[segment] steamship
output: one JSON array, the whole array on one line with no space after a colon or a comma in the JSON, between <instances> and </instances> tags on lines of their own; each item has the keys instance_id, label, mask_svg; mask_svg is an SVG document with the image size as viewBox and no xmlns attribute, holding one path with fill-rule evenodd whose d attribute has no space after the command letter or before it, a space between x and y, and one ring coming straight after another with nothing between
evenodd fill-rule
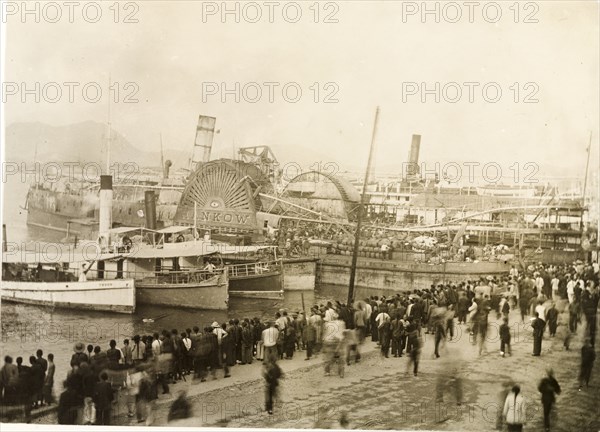
<instances>
[{"instance_id":1,"label":"steamship","mask_svg":"<svg viewBox=\"0 0 600 432\"><path fill-rule=\"evenodd\" d=\"M74 237L92 239L98 231L99 205L99 183L81 181L69 183L65 180L50 184L34 184L30 186L26 199L27 225L63 233L68 237ZM126 181L117 181L114 187L112 222L114 227L123 226L145 226L146 222L147 204L145 200L147 191L153 191L156 208L156 228L168 226L173 219L183 188L183 181L168 178L169 163L165 167L165 176L161 179L159 175L145 179L138 179Z\"/></svg>"}]
</instances>

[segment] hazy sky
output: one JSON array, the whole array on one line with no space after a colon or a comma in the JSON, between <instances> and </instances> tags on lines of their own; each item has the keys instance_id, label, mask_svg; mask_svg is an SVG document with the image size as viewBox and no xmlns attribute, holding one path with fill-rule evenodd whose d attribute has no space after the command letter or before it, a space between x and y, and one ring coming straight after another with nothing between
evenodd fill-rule
<instances>
[{"instance_id":1,"label":"hazy sky","mask_svg":"<svg viewBox=\"0 0 600 432\"><path fill-rule=\"evenodd\" d=\"M59 125L89 120L106 122L108 74L120 87L119 102L112 104L112 124L137 147L158 150L158 133L162 133L165 146L185 150L192 148L198 114L217 116L216 154L230 155L232 146L272 144L281 147L299 147L317 161L326 156L344 166L362 166L367 155L376 105L381 107L377 145L377 166L391 166L406 160L412 133L422 134L422 159L497 162L506 168L513 162L534 162L571 168L574 173L583 173L590 131L596 149L598 145L599 93L599 52L598 3L594 1L547 1L520 3L518 24L510 2L499 2L503 16L494 24L494 7L482 11L485 1L476 7L470 24L468 7L460 1L462 20L452 24L457 9L440 2L440 23L431 15L403 15L423 3L362 1L319 3L319 23L315 23L315 2L299 2L303 15L297 23L286 22L281 13L285 4L289 21L296 14L289 2L279 2L270 24L268 5L258 1L263 17L258 23L244 22L243 11L252 20L257 8L240 3L241 23L235 23L235 16L203 15L203 10L222 7L221 2L180 1L149 1L118 4L120 22L130 12L139 23L114 23L113 2L101 2L102 18L95 24L82 18L82 5L74 10L74 22L69 24L68 9L63 4L59 23L44 22L44 17L53 19L57 11L41 10L40 24L35 22L35 16L3 15L7 25L5 81L27 84L57 82L98 82L106 93L97 104L84 101L79 86L70 104L66 86L58 103L35 102L32 96L23 104L19 95L6 95L5 122L38 121ZM230 88L252 82L260 83L264 94L258 103L236 102L231 94L224 104L219 94L203 97L203 83L225 83ZM403 87L412 82L423 83L430 89L456 81L463 93L457 104L441 99L438 104L430 94L423 104L420 94L403 96ZM287 82L299 85L303 93L298 103L289 103L283 99L281 87ZM123 88L128 81L138 85L137 103L122 103L133 87ZM503 91L497 104L483 100L482 86L489 82L487 97L494 98L496 87ZM322 103L334 86L325 88L325 83L336 83L338 103ZM271 104L265 82L279 82ZM465 82L475 82L472 104ZM314 82L320 85L319 102L314 103ZM537 103L522 102L535 89ZM448 98L454 98L456 87L446 87ZM515 103L515 83L519 83L519 101ZM323 23L330 13L337 23ZM86 16L92 20L96 10L89 8ZM540 22L525 23L527 16ZM437 2L427 3L432 10ZM232 10L236 2L227 3Z\"/></svg>"}]
</instances>

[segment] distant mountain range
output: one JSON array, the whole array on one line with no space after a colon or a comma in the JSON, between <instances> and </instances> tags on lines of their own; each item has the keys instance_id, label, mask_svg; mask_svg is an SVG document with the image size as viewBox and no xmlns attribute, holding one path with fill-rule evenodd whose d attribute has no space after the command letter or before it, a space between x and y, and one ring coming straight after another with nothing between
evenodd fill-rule
<instances>
[{"instance_id":1,"label":"distant mountain range","mask_svg":"<svg viewBox=\"0 0 600 432\"><path fill-rule=\"evenodd\" d=\"M13 123L6 128L6 160L10 162L31 162L35 160L39 162L94 162L103 166L106 162L107 124L90 121L64 126L53 126L39 122ZM145 151L135 146L116 130L112 129L110 163L121 163L134 162L141 167L156 167L160 165L161 156L159 151ZM320 163L321 165L336 161L332 157L308 149L281 145L277 145L272 148L281 166L290 165L288 175L293 175L294 170L291 164L299 164L304 172ZM173 163L174 168L187 167L191 155L194 137L190 135L190 147L188 151L165 149L165 160L170 159ZM215 146L212 151L213 159L222 157L231 158L231 148L219 148Z\"/></svg>"},{"instance_id":2,"label":"distant mountain range","mask_svg":"<svg viewBox=\"0 0 600 432\"><path fill-rule=\"evenodd\" d=\"M90 162L100 163L102 167L106 163L107 151L107 129L106 124L90 121L64 126L53 126L39 122L13 123L6 128L6 142L5 157L8 162L32 162L34 159L39 162L75 162L79 163ZM160 163L160 151L150 152L141 150L133 145L116 130L112 130L110 156L111 163L117 162L121 163L134 162L141 167L158 167ZM165 159L171 159L175 165L183 166L189 157L189 153L169 149L165 155Z\"/></svg>"},{"instance_id":3,"label":"distant mountain range","mask_svg":"<svg viewBox=\"0 0 600 432\"><path fill-rule=\"evenodd\" d=\"M13 123L6 128L6 143L5 156L7 162L25 162L30 163L34 160L41 162L94 162L104 166L106 159L107 128L104 123L89 121L63 126L53 126L39 122L29 122ZM314 169L320 162L322 169L330 173L336 173L349 178L361 177L365 169L366 160L355 164L338 164L339 159L334 156L337 149L324 147L319 151L303 147L280 144L271 147L279 161L281 167L287 168L286 175L293 178L295 171L294 166L300 165L301 169L297 174ZM134 162L140 167L156 167L160 165L161 156L159 151L145 151L135 146L117 131L112 129L110 163L121 163ZM578 171L566 166L553 166L546 164L540 166L536 178L559 177L583 177L584 166ZM187 168L194 137L190 136L190 150L165 149L165 159L171 159L174 168ZM403 161L399 160L374 167L378 177L392 174L401 175ZM213 147L213 160L220 157L231 158L231 149ZM333 162L334 167L322 165ZM437 161L443 166L446 161ZM452 161L461 164L459 160ZM425 161L428 167L430 162ZM509 168L503 165L503 169Z\"/></svg>"}]
</instances>

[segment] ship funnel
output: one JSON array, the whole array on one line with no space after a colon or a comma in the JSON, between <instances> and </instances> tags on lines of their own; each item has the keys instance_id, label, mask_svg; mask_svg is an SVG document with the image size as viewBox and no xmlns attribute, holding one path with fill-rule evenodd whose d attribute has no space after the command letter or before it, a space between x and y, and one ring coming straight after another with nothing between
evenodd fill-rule
<instances>
[{"instance_id":1,"label":"ship funnel","mask_svg":"<svg viewBox=\"0 0 600 432\"><path fill-rule=\"evenodd\" d=\"M171 165L172 167L172 162L171 160L167 160L164 165L163 170L163 177L164 179L168 179L169 177L169 173Z\"/></svg>"},{"instance_id":2,"label":"ship funnel","mask_svg":"<svg viewBox=\"0 0 600 432\"><path fill-rule=\"evenodd\" d=\"M199 117L193 151L191 171L195 170L198 163L205 163L210 161L210 157L215 129L216 117L200 116Z\"/></svg>"},{"instance_id":3,"label":"ship funnel","mask_svg":"<svg viewBox=\"0 0 600 432\"><path fill-rule=\"evenodd\" d=\"M157 222L156 211L156 205L155 192L152 190L148 191L145 191L144 200L145 205L146 225L147 229L155 230Z\"/></svg>"},{"instance_id":4,"label":"ship funnel","mask_svg":"<svg viewBox=\"0 0 600 432\"><path fill-rule=\"evenodd\" d=\"M412 134L412 139L411 146L409 154L409 158L407 166L406 177L410 179L415 179L418 175L420 171L419 166L419 157L420 147L421 135Z\"/></svg>"},{"instance_id":5,"label":"ship funnel","mask_svg":"<svg viewBox=\"0 0 600 432\"><path fill-rule=\"evenodd\" d=\"M113 200L112 175L100 175L100 189L99 228L99 243L102 250L106 250L110 244L109 231L112 227L112 202Z\"/></svg>"}]
</instances>

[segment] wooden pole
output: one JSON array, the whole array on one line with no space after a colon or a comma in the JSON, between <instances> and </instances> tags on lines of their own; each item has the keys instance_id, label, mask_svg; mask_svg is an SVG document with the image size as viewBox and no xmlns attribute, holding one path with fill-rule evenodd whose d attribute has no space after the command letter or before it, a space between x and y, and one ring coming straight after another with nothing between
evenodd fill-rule
<instances>
[{"instance_id":1,"label":"wooden pole","mask_svg":"<svg viewBox=\"0 0 600 432\"><path fill-rule=\"evenodd\" d=\"M348 293L348 306L354 302L354 287L355 283L356 269L360 237L360 231L361 227L366 194L366 190L371 169L374 145L376 137L379 112L379 107L377 107L375 114L374 124L373 128L369 154L360 202L358 209L358 214L352 260Z\"/></svg>"},{"instance_id":2,"label":"wooden pole","mask_svg":"<svg viewBox=\"0 0 600 432\"><path fill-rule=\"evenodd\" d=\"M6 224L2 224L2 250L3 252L7 252L7 237L6 228Z\"/></svg>"},{"instance_id":3,"label":"wooden pole","mask_svg":"<svg viewBox=\"0 0 600 432\"><path fill-rule=\"evenodd\" d=\"M301 296L302 304L303 311L305 314L306 317L306 310L305 306L304 293L301 293Z\"/></svg>"}]
</instances>

